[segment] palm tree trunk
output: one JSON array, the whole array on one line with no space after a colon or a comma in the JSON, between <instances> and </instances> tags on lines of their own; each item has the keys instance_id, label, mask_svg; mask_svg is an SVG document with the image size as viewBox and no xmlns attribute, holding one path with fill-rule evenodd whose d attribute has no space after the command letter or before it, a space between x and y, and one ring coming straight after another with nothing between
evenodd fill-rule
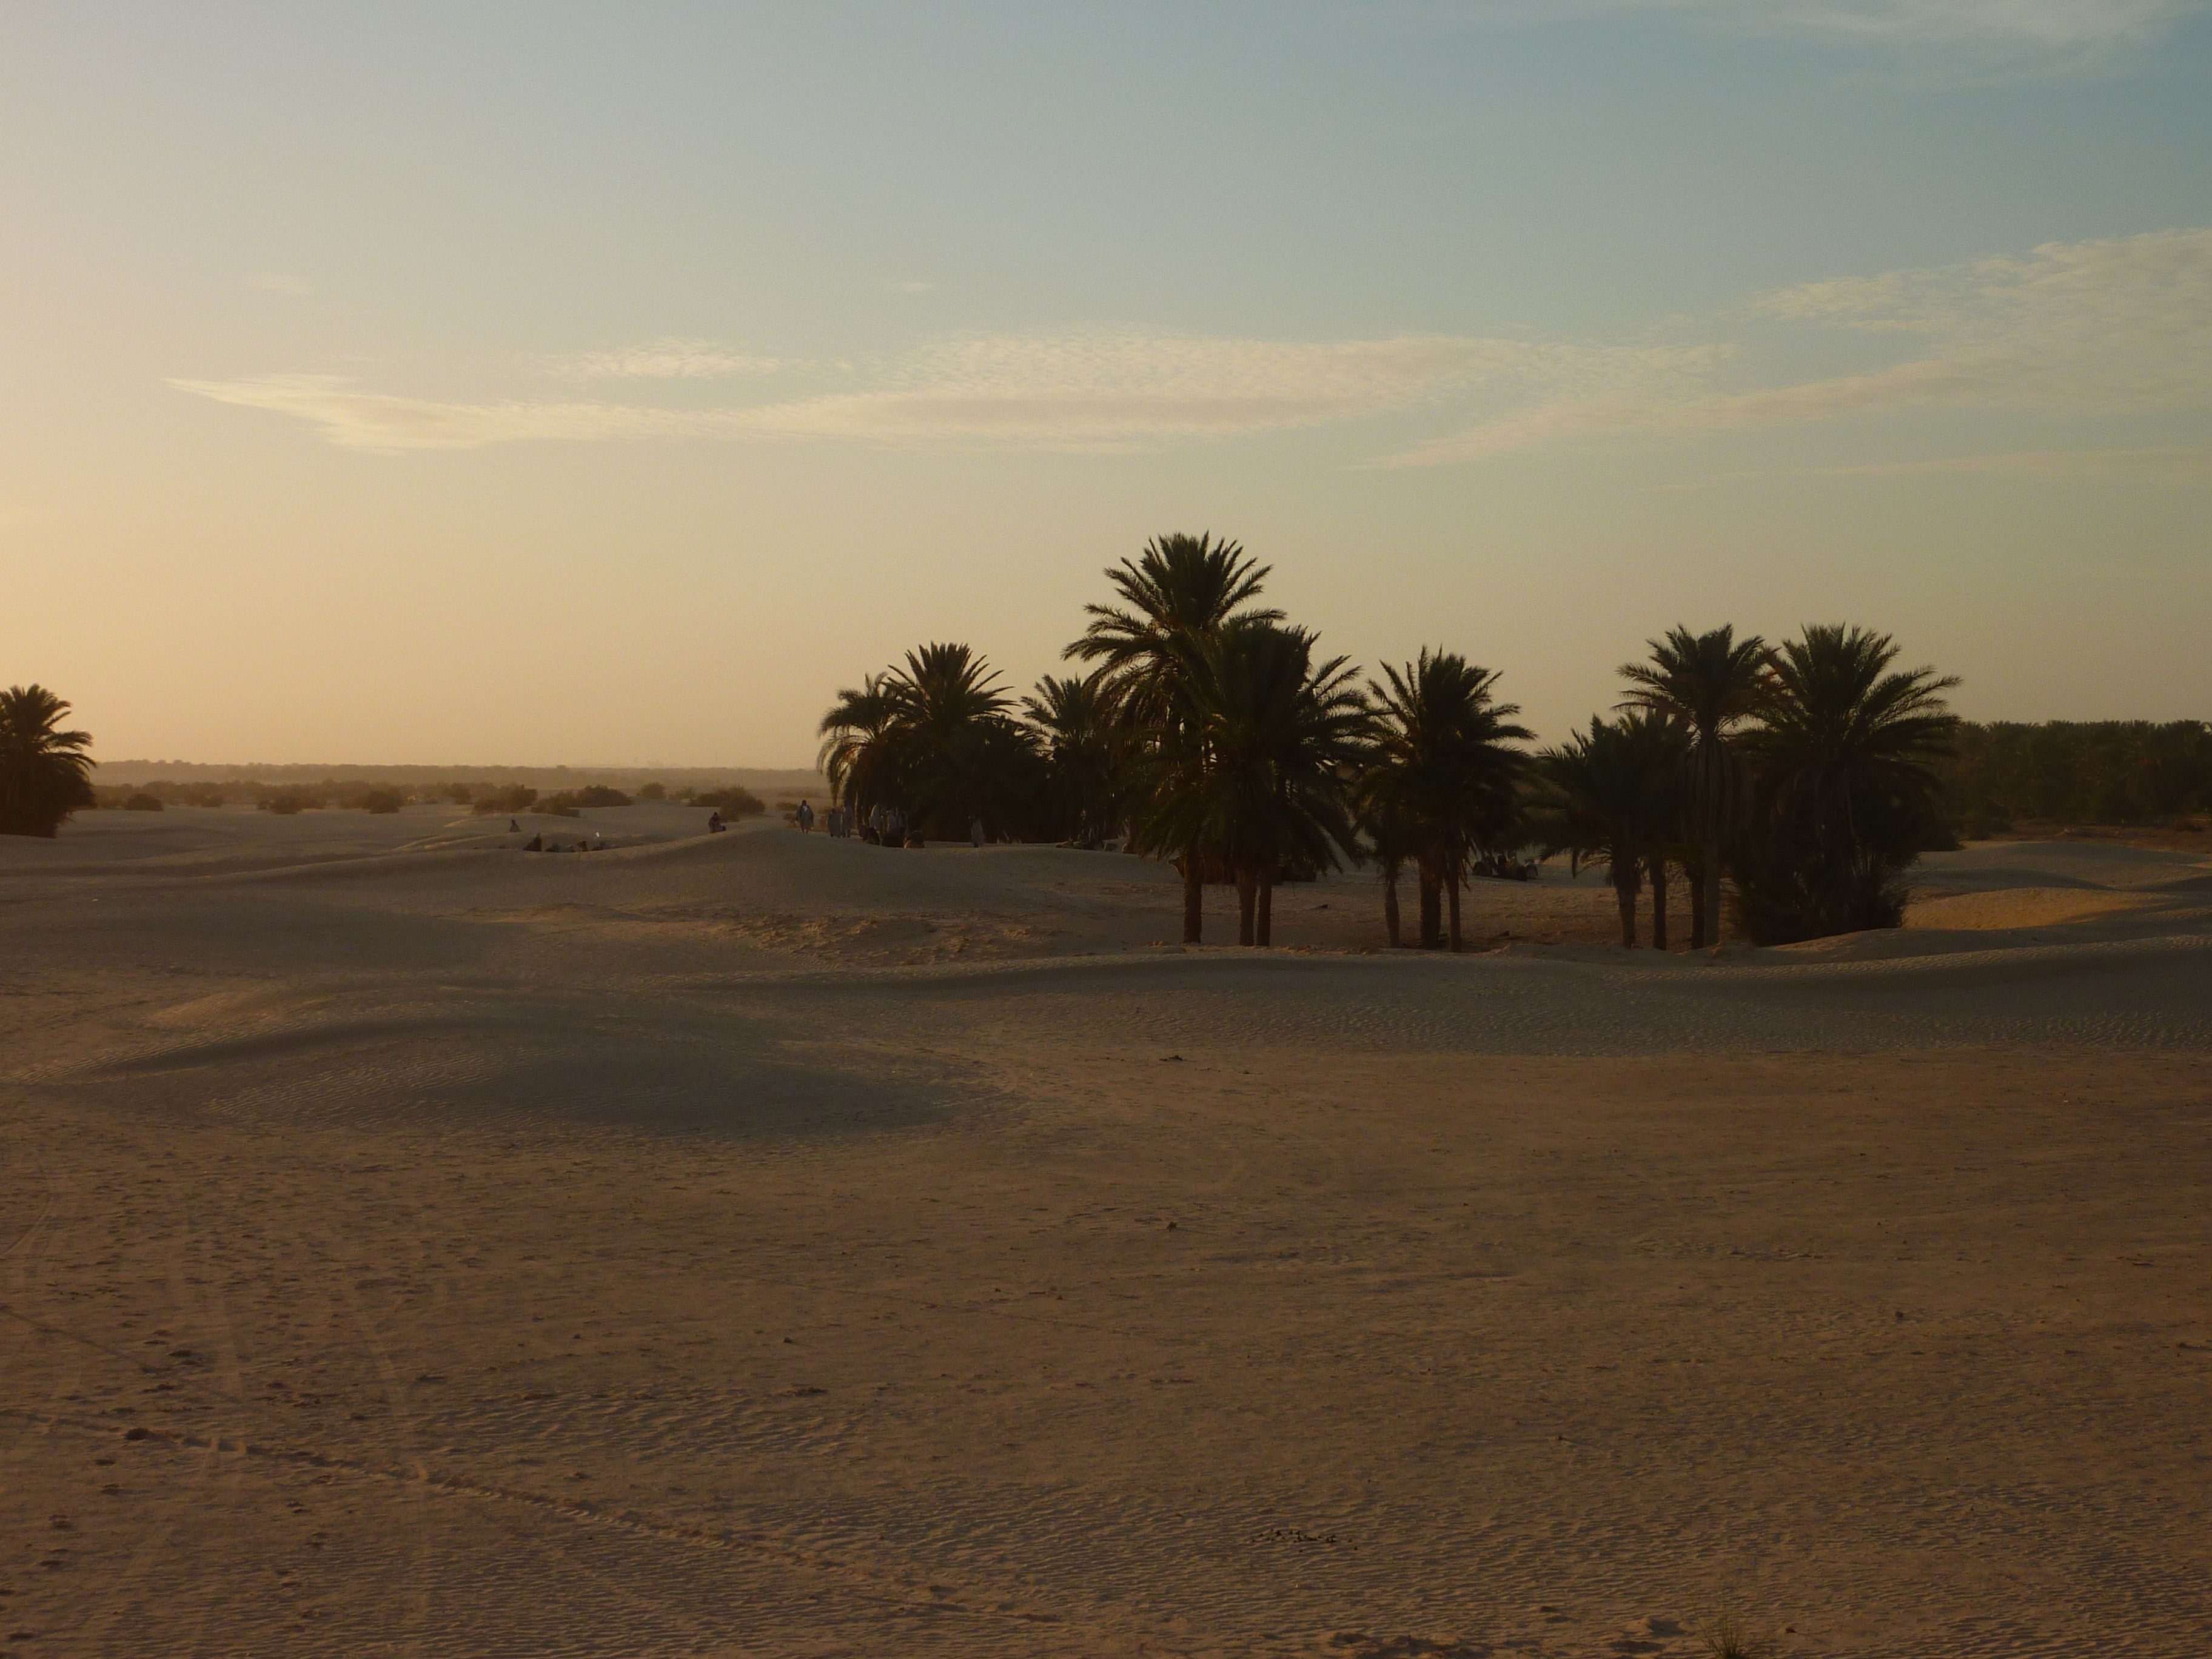
<instances>
[{"instance_id":1,"label":"palm tree trunk","mask_svg":"<svg viewBox=\"0 0 2212 1659\"><path fill-rule=\"evenodd\" d=\"M1449 910L1449 950L1455 953L1462 950L1461 904L1461 880L1455 872L1446 886Z\"/></svg>"},{"instance_id":2,"label":"palm tree trunk","mask_svg":"<svg viewBox=\"0 0 2212 1659\"><path fill-rule=\"evenodd\" d=\"M1717 946L1722 941L1720 914L1722 875L1721 839L1717 830L1708 830L1704 850L1703 922L1705 943Z\"/></svg>"},{"instance_id":3,"label":"palm tree trunk","mask_svg":"<svg viewBox=\"0 0 2212 1659\"><path fill-rule=\"evenodd\" d=\"M1272 941L1272 896L1273 884L1273 872L1267 872L1261 877L1258 894L1255 933L1255 942L1258 946L1269 947Z\"/></svg>"},{"instance_id":4,"label":"palm tree trunk","mask_svg":"<svg viewBox=\"0 0 2212 1659\"><path fill-rule=\"evenodd\" d=\"M1238 945L1249 947L1254 945L1257 889L1253 872L1240 867L1236 875L1238 900L1239 917Z\"/></svg>"},{"instance_id":5,"label":"palm tree trunk","mask_svg":"<svg viewBox=\"0 0 2212 1659\"><path fill-rule=\"evenodd\" d=\"M1707 867L1701 858L1686 867L1686 873L1690 890L1690 948L1693 951L1703 949L1709 942L1707 931L1705 900Z\"/></svg>"},{"instance_id":6,"label":"palm tree trunk","mask_svg":"<svg viewBox=\"0 0 2212 1659\"><path fill-rule=\"evenodd\" d=\"M1188 945L1202 943L1204 899L1203 873L1196 850L1193 849L1184 858L1182 943Z\"/></svg>"},{"instance_id":7,"label":"palm tree trunk","mask_svg":"<svg viewBox=\"0 0 2212 1659\"><path fill-rule=\"evenodd\" d=\"M1634 861L1627 861L1625 866L1616 864L1613 881L1621 922L1623 946L1632 950L1637 946L1637 889ZM1620 873L1625 867L1626 874Z\"/></svg>"},{"instance_id":8,"label":"palm tree trunk","mask_svg":"<svg viewBox=\"0 0 2212 1659\"><path fill-rule=\"evenodd\" d=\"M1668 921L1668 860L1663 854L1654 854L1648 861L1653 896L1652 948L1663 952L1669 948Z\"/></svg>"},{"instance_id":9,"label":"palm tree trunk","mask_svg":"<svg viewBox=\"0 0 2212 1659\"><path fill-rule=\"evenodd\" d=\"M1399 869L1395 863L1387 866L1383 872L1383 912L1389 945L1393 949L1400 947L1401 929L1398 889Z\"/></svg>"},{"instance_id":10,"label":"palm tree trunk","mask_svg":"<svg viewBox=\"0 0 2212 1659\"><path fill-rule=\"evenodd\" d=\"M1421 948L1432 949L1439 945L1441 932L1441 884L1429 863L1425 860L1419 866L1419 937Z\"/></svg>"}]
</instances>

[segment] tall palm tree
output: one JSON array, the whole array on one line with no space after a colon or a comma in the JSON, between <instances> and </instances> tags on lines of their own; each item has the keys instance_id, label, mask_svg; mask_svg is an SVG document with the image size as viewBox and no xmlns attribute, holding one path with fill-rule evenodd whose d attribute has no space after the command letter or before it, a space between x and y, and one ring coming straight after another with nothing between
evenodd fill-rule
<instances>
[{"instance_id":1,"label":"tall palm tree","mask_svg":"<svg viewBox=\"0 0 2212 1659\"><path fill-rule=\"evenodd\" d=\"M1183 717L1150 758L1140 809L1148 832L1200 860L1216 860L1233 872L1239 893L1239 944L1265 945L1272 943L1272 890L1282 868L1330 869L1357 848L1346 786L1359 754L1366 716L1352 671L1341 657L1316 662L1310 633L1259 622L1237 622L1188 664L1181 696Z\"/></svg>"},{"instance_id":2,"label":"tall palm tree","mask_svg":"<svg viewBox=\"0 0 2212 1659\"><path fill-rule=\"evenodd\" d=\"M1619 671L1632 688L1620 707L1640 708L1679 723L1690 736L1685 766L1686 826L1698 857L1690 872L1692 888L1692 949L1719 941L1721 850L1733 826L1743 788L1743 769L1732 736L1735 728L1757 713L1771 687L1766 645L1757 635L1736 640L1731 625L1696 635L1678 625L1661 639L1650 640L1650 661L1624 665Z\"/></svg>"},{"instance_id":3,"label":"tall palm tree","mask_svg":"<svg viewBox=\"0 0 2212 1659\"><path fill-rule=\"evenodd\" d=\"M1216 542L1208 535L1170 534L1151 540L1137 558L1105 572L1121 603L1089 605L1085 632L1065 649L1065 657L1097 664L1118 720L1145 751L1139 770L1154 778L1181 767L1203 766L1205 741L1189 730L1188 688L1207 650L1232 623L1279 623L1281 612L1253 605L1270 573L1231 540ZM1183 943L1202 939L1205 864L1196 848L1155 838L1152 829L1188 821L1183 813L1138 813L1139 848L1180 860L1184 886Z\"/></svg>"},{"instance_id":4,"label":"tall palm tree","mask_svg":"<svg viewBox=\"0 0 2212 1659\"><path fill-rule=\"evenodd\" d=\"M1739 864L1739 897L1755 936L1768 943L1896 924L1902 914L1901 873L1938 833L1942 781L1932 763L1949 754L1957 722L1942 695L1960 683L1929 667L1897 671L1898 648L1890 636L1855 626L1813 625L1772 653L1773 692L1745 742L1757 769L1756 817Z\"/></svg>"},{"instance_id":5,"label":"tall palm tree","mask_svg":"<svg viewBox=\"0 0 2212 1659\"><path fill-rule=\"evenodd\" d=\"M86 751L93 741L88 732L58 729L72 705L36 684L15 686L0 694L0 834L52 838L74 811L95 804L88 774L94 763Z\"/></svg>"},{"instance_id":6,"label":"tall palm tree","mask_svg":"<svg viewBox=\"0 0 2212 1659\"><path fill-rule=\"evenodd\" d=\"M1461 949L1460 892L1470 859L1479 848L1501 842L1516 813L1515 786L1527 761L1514 745L1534 735L1513 720L1519 706L1494 701L1497 673L1472 664L1458 653L1424 649L1412 665L1384 667L1382 678L1369 688L1374 714L1371 750L1358 793L1370 817L1390 814L1406 830L1421 878L1420 942L1431 949L1439 942L1441 899L1449 899L1449 947Z\"/></svg>"},{"instance_id":7,"label":"tall palm tree","mask_svg":"<svg viewBox=\"0 0 2212 1659\"><path fill-rule=\"evenodd\" d=\"M1589 730L1538 757L1538 769L1551 794L1552 850L1573 849L1583 862L1607 864L1619 908L1623 945L1632 950L1637 945L1637 901L1655 840L1667 823L1673 772L1680 764L1679 738L1668 720L1637 710L1612 723L1593 718Z\"/></svg>"}]
</instances>

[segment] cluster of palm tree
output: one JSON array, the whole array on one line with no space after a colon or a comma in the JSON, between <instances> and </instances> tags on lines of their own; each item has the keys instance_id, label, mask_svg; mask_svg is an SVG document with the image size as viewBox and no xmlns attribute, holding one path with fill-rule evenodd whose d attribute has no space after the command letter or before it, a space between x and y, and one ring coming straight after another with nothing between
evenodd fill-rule
<instances>
[{"instance_id":1,"label":"cluster of palm tree","mask_svg":"<svg viewBox=\"0 0 2212 1659\"><path fill-rule=\"evenodd\" d=\"M0 693L0 834L52 838L73 811L96 804L90 777L89 734L60 728L72 706L40 685L16 685Z\"/></svg>"},{"instance_id":2,"label":"cluster of palm tree","mask_svg":"<svg viewBox=\"0 0 2212 1659\"><path fill-rule=\"evenodd\" d=\"M1958 683L1928 668L1897 670L1898 648L1889 636L1852 627L1818 624L1778 647L1723 627L1698 635L1680 627L1650 643L1650 659L1620 670L1630 687L1619 712L1537 757L1541 789L1531 801L1530 827L1546 848L1607 866L1619 902L1624 945L1637 945L1638 896L1648 878L1652 892L1652 945L1667 949L1668 871L1680 867L1690 887L1691 948L1719 940L1723 879L1733 884L1738 927L1756 943L1772 944L1898 924L1905 904L1902 874L1923 850L1952 843L1942 818L1940 759L1948 754L1955 725L1942 695Z\"/></svg>"},{"instance_id":3,"label":"cluster of palm tree","mask_svg":"<svg viewBox=\"0 0 2212 1659\"><path fill-rule=\"evenodd\" d=\"M1380 872L1387 936L1401 944L1400 879L1409 869L1419 883L1418 943L1461 948L1461 897L1472 875L1533 848L1606 867L1619 900L1624 945L1638 943L1639 896L1652 890L1652 945L1668 948L1667 891L1677 870L1689 886L1691 945L1718 941L1725 881L1742 931L1763 943L1896 923L1902 911L1901 873L1923 848L1942 842L1938 772L1954 726L1942 697L1955 681L1896 666L1890 638L1854 627L1814 626L1785 644L1676 628L1621 671L1628 684L1615 714L1539 753L1490 672L1449 651L1428 650L1369 679L1261 600L1270 573L1232 541L1170 534L1105 573L1113 592L1063 653L1083 672L1045 679L1019 704L985 660L964 645L930 644L840 696L821 722L822 763L837 799L865 818L877 804L898 806L925 836L959 836L978 817L997 836L1125 846L1173 863L1183 880L1183 940L1202 941L1206 885L1236 886L1240 944L1270 944L1273 886L1371 859Z\"/></svg>"},{"instance_id":4,"label":"cluster of palm tree","mask_svg":"<svg viewBox=\"0 0 2212 1659\"><path fill-rule=\"evenodd\" d=\"M1316 635L1257 603L1270 572L1231 541L1170 534L1106 573L1114 599L1088 606L1085 631L1064 653L1086 670L1076 678L1047 677L1018 711L986 664L963 646L929 646L840 696L822 720L823 767L840 799L865 817L878 803L901 805L927 833L957 833L975 816L1009 835L1044 834L1091 847L1113 840L1175 864L1183 881L1183 940L1202 942L1206 884L1231 883L1237 890L1240 944L1269 945L1274 885L1376 856L1386 872L1386 908L1396 942L1396 880L1407 864L1419 871L1424 945L1460 940L1459 896L1474 858L1509 846L1528 733L1494 696L1495 675L1451 653L1430 653L1364 686L1344 659L1322 653Z\"/></svg>"}]
</instances>

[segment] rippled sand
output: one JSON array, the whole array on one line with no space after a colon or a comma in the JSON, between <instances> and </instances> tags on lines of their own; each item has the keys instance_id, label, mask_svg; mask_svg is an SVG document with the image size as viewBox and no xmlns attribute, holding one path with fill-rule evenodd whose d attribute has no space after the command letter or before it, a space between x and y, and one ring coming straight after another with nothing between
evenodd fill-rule
<instances>
[{"instance_id":1,"label":"rippled sand","mask_svg":"<svg viewBox=\"0 0 2212 1659\"><path fill-rule=\"evenodd\" d=\"M1173 875L1138 860L1036 848L891 853L762 826L707 839L686 809L642 807L524 824L615 850L529 856L497 825L441 815L93 814L51 844L0 841L0 1633L64 1655L1694 1655L1696 1622L1730 1607L1807 1655L2199 1655L2212 1631L2212 1310L2204 1218L2212 1193L2212 865L2103 844L1984 845L1929 860L1906 929L1788 950L1662 957L1611 947L1612 897L1594 878L1476 885L1469 929L1502 949L1457 959L1382 951L1371 877L1284 890L1276 952L1176 949Z\"/></svg>"}]
</instances>

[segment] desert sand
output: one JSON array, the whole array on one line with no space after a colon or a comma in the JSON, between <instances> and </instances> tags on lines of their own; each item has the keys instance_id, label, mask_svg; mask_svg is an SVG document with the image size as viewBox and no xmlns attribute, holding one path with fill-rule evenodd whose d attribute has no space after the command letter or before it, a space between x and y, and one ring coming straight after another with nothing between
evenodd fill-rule
<instances>
[{"instance_id":1,"label":"desert sand","mask_svg":"<svg viewBox=\"0 0 2212 1659\"><path fill-rule=\"evenodd\" d=\"M51 843L0 839L0 1634L12 1652L61 1656L1695 1655L1698 1624L1728 1608L1808 1656L2200 1655L2212 1648L2212 860L2108 843L1984 843L1927 860L1907 927L1788 950L1625 954L1599 878L1474 884L1468 956L1385 952L1371 875L1284 890L1273 951L1178 948L1173 872L1125 856L1026 846L890 852L759 823L709 838L695 810L640 805L565 820L207 811L87 814ZM592 855L514 851L532 831L605 839Z\"/></svg>"}]
</instances>

